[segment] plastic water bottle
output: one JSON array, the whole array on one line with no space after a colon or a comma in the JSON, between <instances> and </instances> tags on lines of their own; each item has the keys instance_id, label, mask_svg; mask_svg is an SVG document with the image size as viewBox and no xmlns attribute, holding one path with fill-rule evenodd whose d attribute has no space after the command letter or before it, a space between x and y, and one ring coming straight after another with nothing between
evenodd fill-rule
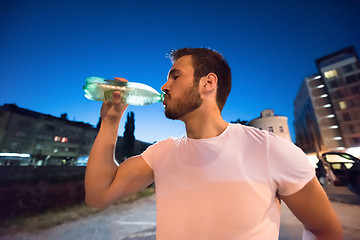
<instances>
[{"instance_id":1,"label":"plastic water bottle","mask_svg":"<svg viewBox=\"0 0 360 240\"><path fill-rule=\"evenodd\" d=\"M96 77L90 77L86 79L86 84L82 87L85 92L85 97L91 100L98 101L112 101L112 96L114 91L120 91L122 99L122 102L131 105L142 106L152 104L158 102L162 102L164 99L164 94L158 92L150 86L141 83L129 82L124 82L112 80L106 80L102 78Z\"/></svg>"}]
</instances>

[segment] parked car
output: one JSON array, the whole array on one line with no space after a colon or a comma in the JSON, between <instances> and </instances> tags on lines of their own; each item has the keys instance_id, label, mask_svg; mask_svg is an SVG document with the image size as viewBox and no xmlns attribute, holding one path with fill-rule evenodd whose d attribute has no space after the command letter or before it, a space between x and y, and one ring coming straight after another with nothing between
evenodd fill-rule
<instances>
[{"instance_id":1,"label":"parked car","mask_svg":"<svg viewBox=\"0 0 360 240\"><path fill-rule=\"evenodd\" d=\"M322 159L325 164L329 166L326 170L331 171L330 175L334 174L335 178L333 180L334 186L346 186L353 192L360 195L360 159L357 158L349 154L340 152L328 152L323 154L322 155Z\"/></svg>"}]
</instances>

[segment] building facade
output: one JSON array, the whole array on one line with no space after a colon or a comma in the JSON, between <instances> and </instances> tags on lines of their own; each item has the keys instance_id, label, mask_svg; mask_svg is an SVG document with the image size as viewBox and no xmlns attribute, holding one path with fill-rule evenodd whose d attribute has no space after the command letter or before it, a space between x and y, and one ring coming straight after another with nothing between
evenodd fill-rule
<instances>
[{"instance_id":1,"label":"building facade","mask_svg":"<svg viewBox=\"0 0 360 240\"><path fill-rule=\"evenodd\" d=\"M354 148L360 147L360 65L358 57L353 47L349 47L341 50L318 59L315 62L318 69L319 73L306 78L296 97L294 104L294 114L295 118L294 125L297 136L297 144L304 149L308 149L308 145L314 145L314 152L331 151L343 151ZM311 105L307 110L305 102ZM303 124L309 122L311 126Z\"/></svg>"},{"instance_id":2,"label":"building facade","mask_svg":"<svg viewBox=\"0 0 360 240\"><path fill-rule=\"evenodd\" d=\"M274 115L274 110L270 109L269 109L262 111L260 117L249 121L248 125L251 126L258 128L262 130L266 130L291 141L291 139L287 121L288 121L288 117L282 116Z\"/></svg>"},{"instance_id":3,"label":"building facade","mask_svg":"<svg viewBox=\"0 0 360 240\"><path fill-rule=\"evenodd\" d=\"M320 79L318 74L313 76L309 77L303 82L301 86L294 102L294 117L294 127L296 138L296 142L302 149L305 153L309 153L320 152L323 148L323 144L322 140L318 126L314 108L313 103L310 97L308 89L308 81Z\"/></svg>"},{"instance_id":4,"label":"building facade","mask_svg":"<svg viewBox=\"0 0 360 240\"><path fill-rule=\"evenodd\" d=\"M66 114L62 114L61 118L36 112L16 106L15 104L6 104L0 107L0 154L2 158L0 165L11 164L22 164L17 156L28 155L32 165L63 165L61 164L75 165L77 160L80 156L89 155L92 145L97 134L97 129L91 125L82 122L68 121ZM19 161L11 161L12 158L19 160Z\"/></svg>"}]
</instances>

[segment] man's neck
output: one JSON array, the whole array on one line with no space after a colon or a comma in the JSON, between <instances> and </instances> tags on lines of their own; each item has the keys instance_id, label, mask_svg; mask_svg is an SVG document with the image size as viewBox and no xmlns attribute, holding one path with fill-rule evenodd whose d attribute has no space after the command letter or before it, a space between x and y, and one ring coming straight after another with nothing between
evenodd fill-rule
<instances>
[{"instance_id":1,"label":"man's neck","mask_svg":"<svg viewBox=\"0 0 360 240\"><path fill-rule=\"evenodd\" d=\"M193 116L187 116L187 118L183 120L185 124L187 135L187 137L194 139L199 139L210 138L218 136L225 130L228 125L226 121L222 119L220 113L206 113L189 113Z\"/></svg>"}]
</instances>

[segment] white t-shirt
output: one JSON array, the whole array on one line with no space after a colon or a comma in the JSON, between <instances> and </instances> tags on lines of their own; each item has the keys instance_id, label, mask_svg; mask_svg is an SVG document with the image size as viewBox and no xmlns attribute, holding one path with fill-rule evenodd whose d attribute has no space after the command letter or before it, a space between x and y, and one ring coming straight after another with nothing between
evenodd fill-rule
<instances>
[{"instance_id":1,"label":"white t-shirt","mask_svg":"<svg viewBox=\"0 0 360 240\"><path fill-rule=\"evenodd\" d=\"M256 239L278 239L280 219L280 205L276 195L277 190L280 195L290 195L302 189L315 176L315 171L304 153L291 142L268 132L237 124L230 124L223 133L217 137L205 139L192 139L185 136L178 138L168 138L149 147L142 155L144 159L153 170L155 179L157 210L157 239L164 240L182 240L186 239L205 240L217 239L221 240Z\"/></svg>"}]
</instances>

